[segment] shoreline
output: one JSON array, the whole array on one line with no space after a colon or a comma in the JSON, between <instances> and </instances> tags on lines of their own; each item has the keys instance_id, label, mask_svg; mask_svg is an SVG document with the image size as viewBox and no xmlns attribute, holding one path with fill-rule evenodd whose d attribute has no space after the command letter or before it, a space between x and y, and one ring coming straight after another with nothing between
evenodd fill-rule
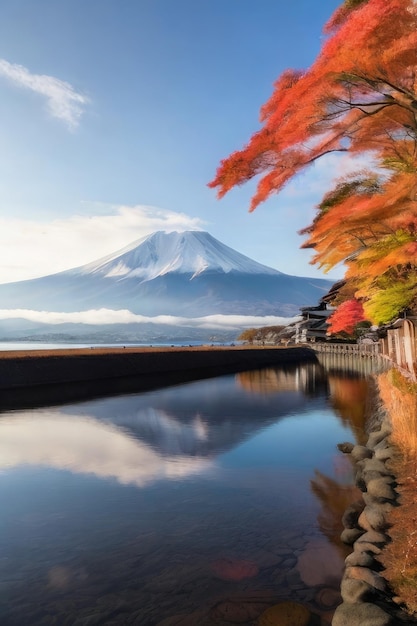
<instances>
[{"instance_id":1,"label":"shoreline","mask_svg":"<svg viewBox=\"0 0 417 626\"><path fill-rule=\"evenodd\" d=\"M67 403L92 397L135 393L196 380L273 366L293 366L303 363L318 363L317 356L312 349L301 347L284 348L280 347L216 346L199 346L195 347L151 347L85 348L21 351L5 351L0 353L0 394L1 410L31 407L54 403Z\"/></svg>"}]
</instances>

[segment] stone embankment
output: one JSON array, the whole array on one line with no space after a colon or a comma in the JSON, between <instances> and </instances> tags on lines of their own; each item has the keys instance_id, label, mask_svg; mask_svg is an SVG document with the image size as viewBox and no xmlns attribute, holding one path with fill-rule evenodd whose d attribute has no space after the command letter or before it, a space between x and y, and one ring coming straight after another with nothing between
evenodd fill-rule
<instances>
[{"instance_id":1,"label":"stone embankment","mask_svg":"<svg viewBox=\"0 0 417 626\"><path fill-rule=\"evenodd\" d=\"M252 348L245 346L228 347L201 346L197 347L132 348L102 348L4 352L0 354L0 394L3 408L15 406L34 406L45 401L71 401L96 394L98 395L139 391L208 377L273 366L295 366L302 363L314 363L318 360L313 350L304 347L284 348Z\"/></svg>"},{"instance_id":2,"label":"stone embankment","mask_svg":"<svg viewBox=\"0 0 417 626\"><path fill-rule=\"evenodd\" d=\"M352 545L353 551L346 557L344 574L341 585L342 604L337 608L331 626L398 626L406 624L416 624L394 601L386 580L383 576L383 567L377 558L385 545L390 542L388 517L392 508L398 506L398 495L396 491L396 480L390 468L390 461L398 452L390 443L391 429L387 418L383 418L377 429L370 433L366 446L347 443L339 444L339 449L343 452L351 455L356 471L356 483L363 493L360 501L354 503L346 510L342 520L344 528L341 538L344 543Z\"/></svg>"}]
</instances>

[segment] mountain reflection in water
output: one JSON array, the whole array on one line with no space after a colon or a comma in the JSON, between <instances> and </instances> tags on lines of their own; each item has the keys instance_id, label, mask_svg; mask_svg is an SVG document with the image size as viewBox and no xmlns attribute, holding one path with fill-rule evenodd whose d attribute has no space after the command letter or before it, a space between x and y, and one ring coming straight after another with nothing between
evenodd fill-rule
<instances>
[{"instance_id":1,"label":"mountain reflection in water","mask_svg":"<svg viewBox=\"0 0 417 626\"><path fill-rule=\"evenodd\" d=\"M183 614L183 624L215 625L235 611L248 616L247 625L264 609L282 599L299 601L328 622L333 608L319 602L323 585L337 595L344 554L338 538L340 518L350 499L355 497L350 468L335 447L340 440L363 437L366 380L334 375L328 378L322 367L310 364L296 368L270 369L217 378L145 393L33 410L0 413L0 496L4 505L0 514L0 583L4 592L0 600L0 624L7 626L72 623L161 625L172 616Z\"/></svg>"}]
</instances>

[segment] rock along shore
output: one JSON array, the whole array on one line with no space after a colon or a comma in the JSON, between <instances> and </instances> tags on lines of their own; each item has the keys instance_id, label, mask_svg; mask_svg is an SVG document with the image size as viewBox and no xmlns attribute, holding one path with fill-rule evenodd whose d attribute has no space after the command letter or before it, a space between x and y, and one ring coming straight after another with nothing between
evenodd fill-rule
<instances>
[{"instance_id":1,"label":"rock along shore","mask_svg":"<svg viewBox=\"0 0 417 626\"><path fill-rule=\"evenodd\" d=\"M284 348L253 348L245 346L225 347L200 346L196 347L138 348L103 348L0 352L0 402L3 409L8 408L40 405L46 402L68 402L90 396L139 391L226 374L272 366L294 366L301 363L318 361L313 350L304 347Z\"/></svg>"},{"instance_id":2,"label":"rock along shore","mask_svg":"<svg viewBox=\"0 0 417 626\"><path fill-rule=\"evenodd\" d=\"M339 444L338 448L345 454L350 454L356 471L356 484L362 492L362 498L350 506L345 512L342 520L344 528L340 538L346 545L351 545L353 550L345 560L345 569L341 585L342 604L337 607L332 622L332 626L403 626L417 623L394 602L392 593L383 575L383 568L377 557L390 540L388 516L393 507L399 506L396 479L390 468L390 462L399 452L390 442L391 426L387 414L379 415L379 421L370 432L366 445L354 445L348 442Z\"/></svg>"}]
</instances>

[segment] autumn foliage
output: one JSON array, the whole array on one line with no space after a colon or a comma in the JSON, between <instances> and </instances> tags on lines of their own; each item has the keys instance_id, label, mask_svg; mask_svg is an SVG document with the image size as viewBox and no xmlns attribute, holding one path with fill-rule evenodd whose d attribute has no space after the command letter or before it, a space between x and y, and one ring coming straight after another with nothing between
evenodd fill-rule
<instances>
[{"instance_id":1,"label":"autumn foliage","mask_svg":"<svg viewBox=\"0 0 417 626\"><path fill-rule=\"evenodd\" d=\"M261 109L262 128L253 135L246 146L223 160L210 186L218 189L219 197L256 176L260 179L251 203L251 210L280 190L294 177L317 160L330 153L344 153L368 156L370 166L335 182L318 206L314 222L301 232L308 238L302 247L314 248L313 261L326 271L341 263L346 265L347 292L362 304L365 317L373 323L383 323L395 318L401 310L417 307L417 5L415 0L345 0L323 29L327 36L320 53L311 67L305 71L287 70L277 79L271 98Z\"/></svg>"},{"instance_id":2,"label":"autumn foliage","mask_svg":"<svg viewBox=\"0 0 417 626\"><path fill-rule=\"evenodd\" d=\"M365 320L362 303L354 299L347 300L341 304L328 320L329 322L328 332L331 334L336 334L343 331L349 334L352 334L357 324Z\"/></svg>"},{"instance_id":3,"label":"autumn foliage","mask_svg":"<svg viewBox=\"0 0 417 626\"><path fill-rule=\"evenodd\" d=\"M255 328L250 328L245 330L238 336L238 340L246 342L253 344L254 342L259 343L267 341L271 336L275 338L284 328L284 326L265 326L267 327Z\"/></svg>"}]
</instances>

